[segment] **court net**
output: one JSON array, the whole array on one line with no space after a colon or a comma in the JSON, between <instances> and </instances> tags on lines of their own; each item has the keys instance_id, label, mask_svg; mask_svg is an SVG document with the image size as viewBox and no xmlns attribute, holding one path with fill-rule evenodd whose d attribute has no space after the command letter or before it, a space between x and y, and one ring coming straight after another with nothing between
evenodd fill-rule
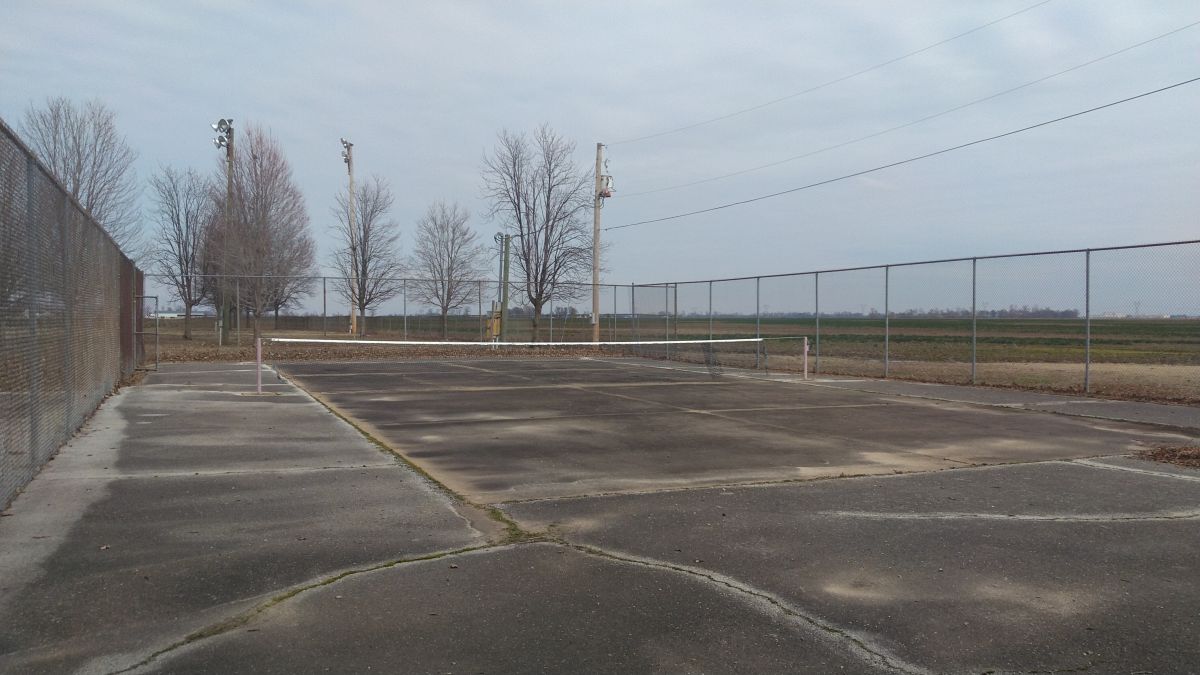
<instances>
[{"instance_id":1,"label":"court net","mask_svg":"<svg viewBox=\"0 0 1200 675\"><path fill-rule=\"evenodd\" d=\"M299 337L263 337L261 344L263 359L268 361L315 360L401 360L563 358L628 358L657 360L699 365L716 372L723 368L767 370L771 365L768 345L779 353L786 350L778 339L754 338L684 339L645 341L554 342L491 342L307 338ZM801 364L797 362L787 370L801 372ZM792 347L798 348L805 338L797 338Z\"/></svg>"},{"instance_id":2,"label":"court net","mask_svg":"<svg viewBox=\"0 0 1200 675\"><path fill-rule=\"evenodd\" d=\"M783 365L782 369L808 376L808 338L743 338L643 341L560 342L488 342L344 339L289 337L264 337L256 341L260 392L263 364L303 361L339 362L362 361L378 362L521 359L636 359L647 362L703 371L714 377L721 377L727 368L769 374L772 365L768 345L773 345L777 353L774 363Z\"/></svg>"}]
</instances>

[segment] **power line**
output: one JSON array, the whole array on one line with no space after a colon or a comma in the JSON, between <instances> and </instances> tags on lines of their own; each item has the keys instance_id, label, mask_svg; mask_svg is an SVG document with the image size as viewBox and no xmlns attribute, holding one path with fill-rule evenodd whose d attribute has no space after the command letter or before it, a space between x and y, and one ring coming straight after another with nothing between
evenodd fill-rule
<instances>
[{"instance_id":1,"label":"power line","mask_svg":"<svg viewBox=\"0 0 1200 675\"><path fill-rule=\"evenodd\" d=\"M608 145L617 145L638 142L677 133L731 118L780 103L874 71L964 37L1049 3L1054 0L1041 0L1041 1L1012 13L993 20L937 42L849 74L822 83L797 92L716 117L659 132L613 142Z\"/></svg>"},{"instance_id":2,"label":"power line","mask_svg":"<svg viewBox=\"0 0 1200 675\"><path fill-rule=\"evenodd\" d=\"M1199 25L1200 21L1197 21L1093 59L1005 90L949 108L940 112L929 115L867 135L768 163L708 178L637 192L618 195L622 199L675 190L725 179L773 167L851 145L925 122L1029 87L1108 59Z\"/></svg>"},{"instance_id":3,"label":"power line","mask_svg":"<svg viewBox=\"0 0 1200 675\"><path fill-rule=\"evenodd\" d=\"M680 214L604 228L604 230L614 230L677 219L720 210L776 197L872 173L936 156L1046 126L1163 92L1199 81L1200 77L1197 77L1088 109L1039 123L910 158L801 186L778 192Z\"/></svg>"}]
</instances>

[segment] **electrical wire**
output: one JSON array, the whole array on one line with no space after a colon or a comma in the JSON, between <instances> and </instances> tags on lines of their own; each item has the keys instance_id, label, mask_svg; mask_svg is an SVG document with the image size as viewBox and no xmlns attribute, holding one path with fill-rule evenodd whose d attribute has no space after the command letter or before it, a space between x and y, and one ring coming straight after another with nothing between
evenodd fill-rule
<instances>
[{"instance_id":1,"label":"electrical wire","mask_svg":"<svg viewBox=\"0 0 1200 675\"><path fill-rule=\"evenodd\" d=\"M860 70L784 96L716 117L659 132L613 142L609 145L618 145L638 142L673 134L703 126L765 108L848 80L871 72L954 41L1049 3L1054 0L1041 0L1041 1L1012 13L993 20L937 42Z\"/></svg>"},{"instance_id":2,"label":"electrical wire","mask_svg":"<svg viewBox=\"0 0 1200 675\"><path fill-rule=\"evenodd\" d=\"M1042 122L1017 129L883 165L769 194L698 210L674 215L603 228L604 231L614 230L667 221L720 210L764 200L872 173L921 160L1039 128L1170 90L1200 81L1200 76L1153 90Z\"/></svg>"},{"instance_id":3,"label":"electrical wire","mask_svg":"<svg viewBox=\"0 0 1200 675\"><path fill-rule=\"evenodd\" d=\"M708 178L643 191L616 195L621 199L665 192L717 181L777 166L848 146L922 123L1029 87L1100 62L1199 25L1200 21L1191 23L1118 50L1062 70L993 94L958 105L951 108L867 135L768 163Z\"/></svg>"}]
</instances>

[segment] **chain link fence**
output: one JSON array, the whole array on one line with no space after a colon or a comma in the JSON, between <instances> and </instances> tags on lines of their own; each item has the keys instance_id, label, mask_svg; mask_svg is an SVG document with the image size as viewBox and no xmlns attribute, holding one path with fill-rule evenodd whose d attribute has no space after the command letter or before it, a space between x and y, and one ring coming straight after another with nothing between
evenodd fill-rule
<instances>
[{"instance_id":1,"label":"chain link fence","mask_svg":"<svg viewBox=\"0 0 1200 675\"><path fill-rule=\"evenodd\" d=\"M765 338L764 353L747 354L738 365L787 371L803 369L805 336L810 346L810 367L818 374L1003 386L1193 403L1200 397L1200 240L1136 246L952 259L740 278L600 286L600 339L612 341ZM359 334L382 339L479 341L495 338L490 329L501 302L500 283L487 280L462 281L464 292L446 316L420 290L429 283L418 279L398 279L397 294L371 307ZM276 315L260 316L259 328L269 335L295 337L350 337L346 279L312 276L304 286L310 291ZM537 328L539 341L585 342L592 339L591 284L562 284L542 309ZM508 341L533 340L533 308L522 284L510 283ZM179 342L183 321L175 311L164 318L165 340ZM214 316L199 317L196 343L212 342L216 327ZM249 334L252 317L241 312L234 334ZM658 356L689 360L687 352L664 349ZM250 338L237 338L248 349Z\"/></svg>"},{"instance_id":2,"label":"chain link fence","mask_svg":"<svg viewBox=\"0 0 1200 675\"><path fill-rule=\"evenodd\" d=\"M801 336L810 337L812 366L817 374L904 379L942 383L977 384L1200 404L1200 240L1144 245L966 258L816 271L794 274L656 284L644 287L651 295L664 285L678 289L676 333L680 338L768 337L769 367L775 370L799 370L803 357Z\"/></svg>"},{"instance_id":3,"label":"chain link fence","mask_svg":"<svg viewBox=\"0 0 1200 675\"><path fill-rule=\"evenodd\" d=\"M134 371L140 357L138 302L142 281L141 273L96 222L70 197L4 123L0 121L0 364L0 508L4 507L69 438L123 378Z\"/></svg>"}]
</instances>

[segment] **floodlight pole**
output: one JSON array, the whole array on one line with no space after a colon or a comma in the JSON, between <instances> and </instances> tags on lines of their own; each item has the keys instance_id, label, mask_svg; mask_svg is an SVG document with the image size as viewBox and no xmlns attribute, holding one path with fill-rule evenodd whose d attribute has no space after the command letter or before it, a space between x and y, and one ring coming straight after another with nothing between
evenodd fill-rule
<instances>
[{"instance_id":1,"label":"floodlight pole","mask_svg":"<svg viewBox=\"0 0 1200 675\"><path fill-rule=\"evenodd\" d=\"M592 341L597 344L600 340L600 290L599 286L600 280L599 268L600 256L600 234L601 212L604 189L604 178L602 174L603 162L603 143L596 143L595 184L593 210L592 285Z\"/></svg>"},{"instance_id":2,"label":"floodlight pole","mask_svg":"<svg viewBox=\"0 0 1200 675\"><path fill-rule=\"evenodd\" d=\"M357 226L355 219L355 198L352 143L343 138L340 140L344 148L343 159L347 166L349 180L348 193L348 229L350 237L350 265L351 269L350 312L349 333L353 336L357 336L358 292L358 273Z\"/></svg>"},{"instance_id":3,"label":"floodlight pole","mask_svg":"<svg viewBox=\"0 0 1200 675\"><path fill-rule=\"evenodd\" d=\"M226 177L225 226L222 235L222 249L221 254L222 262L218 284L220 297L218 342L220 347L229 343L231 311L226 276L228 272L228 243L233 220L232 214L234 145L234 131L232 118L223 118L210 126L219 134L213 141L217 148L224 148L226 152Z\"/></svg>"}]
</instances>

